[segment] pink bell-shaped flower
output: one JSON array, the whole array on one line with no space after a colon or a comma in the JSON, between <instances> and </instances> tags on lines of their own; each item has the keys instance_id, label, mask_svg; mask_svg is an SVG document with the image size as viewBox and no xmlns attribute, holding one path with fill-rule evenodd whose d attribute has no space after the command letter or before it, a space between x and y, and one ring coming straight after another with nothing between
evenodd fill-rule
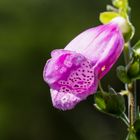
<instances>
[{"instance_id":1,"label":"pink bell-shaped flower","mask_svg":"<svg viewBox=\"0 0 140 140\"><path fill-rule=\"evenodd\" d=\"M97 89L98 85L98 81L109 71L120 55L123 49L124 44L124 40L119 25L113 21L108 24L99 26L94 28L91 28L83 32L75 38L63 49L54 50L51 54L52 58L48 60L44 68L43 75L45 82L49 84L50 88L53 106L59 109L63 110L67 110L72 109L75 105L81 101L86 99L90 95L95 93Z\"/></svg>"}]
</instances>

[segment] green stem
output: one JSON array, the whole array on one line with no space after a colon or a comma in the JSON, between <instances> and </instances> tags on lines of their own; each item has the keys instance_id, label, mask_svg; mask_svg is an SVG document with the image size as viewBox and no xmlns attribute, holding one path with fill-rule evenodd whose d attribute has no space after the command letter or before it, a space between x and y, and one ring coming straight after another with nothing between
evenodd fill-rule
<instances>
[{"instance_id":1,"label":"green stem","mask_svg":"<svg viewBox=\"0 0 140 140\"><path fill-rule=\"evenodd\" d=\"M128 89L129 93L128 96L129 108L130 112L129 110L130 122L130 127L133 127L133 125L136 119L136 81L133 82L129 84L128 85Z\"/></svg>"},{"instance_id":2,"label":"green stem","mask_svg":"<svg viewBox=\"0 0 140 140\"><path fill-rule=\"evenodd\" d=\"M130 59L129 51L130 53L129 47L129 43L126 43L124 47L124 56L125 64L127 65L129 63Z\"/></svg>"},{"instance_id":3,"label":"green stem","mask_svg":"<svg viewBox=\"0 0 140 140\"><path fill-rule=\"evenodd\" d=\"M132 127L133 129L133 125L136 119L136 81L135 81L133 82L132 82L128 84L126 82L125 87L125 88L128 92L128 117L130 121L129 124L130 131ZM130 61L132 56L131 57L130 50L130 40L129 42L125 44L124 49L124 57L126 66L128 65ZM123 8L124 6L123 10L121 9L119 10L125 11L126 15L127 15L126 18L128 21L130 16L130 11L128 10L130 10L128 2L128 0L123 0L124 5Z\"/></svg>"},{"instance_id":4,"label":"green stem","mask_svg":"<svg viewBox=\"0 0 140 140\"><path fill-rule=\"evenodd\" d=\"M136 81L134 82L132 82L128 84L126 82L125 87L125 88L128 92L128 117L130 121L129 125L130 129L133 128L133 125L135 121L136 117ZM125 63L127 66L130 60L130 56L131 58L130 54L130 50L129 52L130 47L130 43L127 43L125 46L124 53Z\"/></svg>"}]
</instances>

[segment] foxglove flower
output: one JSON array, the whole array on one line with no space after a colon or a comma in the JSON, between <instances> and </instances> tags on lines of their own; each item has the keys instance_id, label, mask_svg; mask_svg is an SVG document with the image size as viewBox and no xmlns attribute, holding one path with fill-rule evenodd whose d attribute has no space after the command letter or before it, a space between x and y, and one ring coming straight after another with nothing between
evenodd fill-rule
<instances>
[{"instance_id":1,"label":"foxglove flower","mask_svg":"<svg viewBox=\"0 0 140 140\"><path fill-rule=\"evenodd\" d=\"M98 81L109 71L120 55L123 49L124 43L123 37L119 25L113 21L108 24L99 26L94 28L91 28L83 32L71 41L64 49L60 49L52 51L51 55L52 59L48 60L44 68L43 75L44 79L49 85L51 89L50 89L52 100L53 106L59 109L63 110L67 110L72 109L75 105L81 101L86 99L90 95L95 93L97 89L98 85Z\"/></svg>"}]
</instances>

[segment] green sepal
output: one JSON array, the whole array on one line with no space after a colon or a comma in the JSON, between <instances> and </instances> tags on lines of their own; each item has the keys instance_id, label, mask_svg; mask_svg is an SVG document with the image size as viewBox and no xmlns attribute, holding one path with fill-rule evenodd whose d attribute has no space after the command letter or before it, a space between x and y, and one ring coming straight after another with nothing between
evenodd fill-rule
<instances>
[{"instance_id":1,"label":"green sepal","mask_svg":"<svg viewBox=\"0 0 140 140\"><path fill-rule=\"evenodd\" d=\"M99 18L101 22L101 23L105 24L109 23L112 19L119 16L120 15L116 12L103 12L101 13L100 14Z\"/></svg>"},{"instance_id":2,"label":"green sepal","mask_svg":"<svg viewBox=\"0 0 140 140\"><path fill-rule=\"evenodd\" d=\"M110 85L108 88L110 94L117 94L117 93Z\"/></svg>"},{"instance_id":3,"label":"green sepal","mask_svg":"<svg viewBox=\"0 0 140 140\"><path fill-rule=\"evenodd\" d=\"M140 39L133 47L133 52L134 50L133 54L134 52L134 57L139 57L140 59Z\"/></svg>"},{"instance_id":4,"label":"green sepal","mask_svg":"<svg viewBox=\"0 0 140 140\"><path fill-rule=\"evenodd\" d=\"M135 50L140 49L140 39L133 47Z\"/></svg>"},{"instance_id":5,"label":"green sepal","mask_svg":"<svg viewBox=\"0 0 140 140\"><path fill-rule=\"evenodd\" d=\"M123 96L119 94L115 94L109 93L107 92L103 93L99 91L99 92L96 93L95 98L95 107L100 111L107 114L115 117L120 118L125 111L125 101Z\"/></svg>"},{"instance_id":6,"label":"green sepal","mask_svg":"<svg viewBox=\"0 0 140 140\"><path fill-rule=\"evenodd\" d=\"M112 0L113 5L118 8L123 8L124 6L123 0Z\"/></svg>"},{"instance_id":7,"label":"green sepal","mask_svg":"<svg viewBox=\"0 0 140 140\"><path fill-rule=\"evenodd\" d=\"M127 67L127 73L129 77L133 80L137 80L140 79L140 41L138 41L133 47L131 50L132 50L132 56L130 57L132 57L130 62Z\"/></svg>"},{"instance_id":8,"label":"green sepal","mask_svg":"<svg viewBox=\"0 0 140 140\"><path fill-rule=\"evenodd\" d=\"M107 11L112 11L118 13L118 9L114 7L111 5L107 5L106 7Z\"/></svg>"},{"instance_id":9,"label":"green sepal","mask_svg":"<svg viewBox=\"0 0 140 140\"><path fill-rule=\"evenodd\" d=\"M130 83L131 81L132 80L128 77L126 68L123 66L118 66L117 69L117 77L124 83Z\"/></svg>"},{"instance_id":10,"label":"green sepal","mask_svg":"<svg viewBox=\"0 0 140 140\"><path fill-rule=\"evenodd\" d=\"M120 9L124 9L125 11L128 10L128 0L112 0L113 5L118 8Z\"/></svg>"},{"instance_id":11,"label":"green sepal","mask_svg":"<svg viewBox=\"0 0 140 140\"><path fill-rule=\"evenodd\" d=\"M131 131L130 131L127 136L126 140L138 140L136 137L135 132Z\"/></svg>"},{"instance_id":12,"label":"green sepal","mask_svg":"<svg viewBox=\"0 0 140 140\"><path fill-rule=\"evenodd\" d=\"M125 42L131 41L129 40L132 39L134 35L135 31L135 29L131 22L130 21L128 15L131 9L130 8L128 4L128 0L112 0L113 5L117 8L118 8L118 13L120 16L125 18L127 22L125 27L123 27L127 30L124 32L125 31L122 32L124 37Z\"/></svg>"},{"instance_id":13,"label":"green sepal","mask_svg":"<svg viewBox=\"0 0 140 140\"><path fill-rule=\"evenodd\" d=\"M139 119L140 119L140 109L138 105L136 112L136 120Z\"/></svg>"},{"instance_id":14,"label":"green sepal","mask_svg":"<svg viewBox=\"0 0 140 140\"><path fill-rule=\"evenodd\" d=\"M140 118L136 120L134 124L134 128L136 132L135 131L137 139L139 140L140 138Z\"/></svg>"},{"instance_id":15,"label":"green sepal","mask_svg":"<svg viewBox=\"0 0 140 140\"><path fill-rule=\"evenodd\" d=\"M130 22L131 21L127 21L127 31L123 33L123 35L125 42L126 42L130 41L133 37L135 32L135 28L134 27Z\"/></svg>"},{"instance_id":16,"label":"green sepal","mask_svg":"<svg viewBox=\"0 0 140 140\"><path fill-rule=\"evenodd\" d=\"M140 77L140 58L133 58L133 59L128 66L128 70L127 71L128 75L132 80L139 79Z\"/></svg>"}]
</instances>

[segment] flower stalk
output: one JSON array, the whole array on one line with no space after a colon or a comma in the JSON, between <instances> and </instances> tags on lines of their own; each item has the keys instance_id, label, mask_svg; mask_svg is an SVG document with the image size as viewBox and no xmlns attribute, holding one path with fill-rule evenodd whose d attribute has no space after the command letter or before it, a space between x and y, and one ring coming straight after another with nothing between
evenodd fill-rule
<instances>
[{"instance_id":1,"label":"flower stalk","mask_svg":"<svg viewBox=\"0 0 140 140\"><path fill-rule=\"evenodd\" d=\"M128 84L128 83L125 84L125 88L128 92L128 96L127 94L128 100L128 117L130 121L129 126L130 130L134 129L133 128L133 125L136 119L136 81L134 81ZM130 53L130 42L128 43L126 43L124 49L124 56L126 67L129 63L131 58Z\"/></svg>"},{"instance_id":2,"label":"flower stalk","mask_svg":"<svg viewBox=\"0 0 140 140\"><path fill-rule=\"evenodd\" d=\"M133 128L133 125L136 119L136 81L133 82L127 85L128 91L129 91L128 98L128 106L129 114L130 124L130 128Z\"/></svg>"},{"instance_id":3,"label":"flower stalk","mask_svg":"<svg viewBox=\"0 0 140 140\"><path fill-rule=\"evenodd\" d=\"M129 126L129 131L133 131L134 127L134 123L136 120L136 80L132 80L134 81L131 81L131 83L125 83L125 88L127 92L128 90L127 98L128 96L128 110ZM126 68L127 70L127 67L130 62L132 57L131 54L131 48L130 41L134 33L134 28L132 27L133 29L131 38L128 40L124 47L124 57ZM125 5L121 6L117 6L119 7L119 11L120 13L124 13L125 16L124 16L129 23L131 24L129 20L130 16L130 9L129 5L128 0L124 0L120 1L118 0L114 0L119 3L120 2L121 2Z\"/></svg>"}]
</instances>

